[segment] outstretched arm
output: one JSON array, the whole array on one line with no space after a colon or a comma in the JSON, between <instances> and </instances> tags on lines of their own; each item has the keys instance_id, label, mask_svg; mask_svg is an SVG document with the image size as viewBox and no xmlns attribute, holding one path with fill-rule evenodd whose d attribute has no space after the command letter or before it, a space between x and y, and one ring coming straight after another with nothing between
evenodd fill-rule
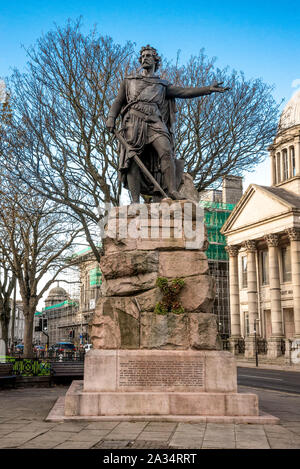
<instances>
[{"instance_id":1,"label":"outstretched arm","mask_svg":"<svg viewBox=\"0 0 300 469\"><path fill-rule=\"evenodd\" d=\"M168 98L178 98L187 99L207 95L209 95L214 92L219 92L223 93L231 88L224 88L220 86L224 82L213 82L210 86L204 87L178 87L171 85L167 87L166 96Z\"/></svg>"},{"instance_id":2,"label":"outstretched arm","mask_svg":"<svg viewBox=\"0 0 300 469\"><path fill-rule=\"evenodd\" d=\"M125 83L124 80L121 84L118 94L113 103L109 111L108 117L106 122L106 126L109 131L113 132L115 125L115 121L119 114L121 110L121 109L125 103L126 99Z\"/></svg>"}]
</instances>

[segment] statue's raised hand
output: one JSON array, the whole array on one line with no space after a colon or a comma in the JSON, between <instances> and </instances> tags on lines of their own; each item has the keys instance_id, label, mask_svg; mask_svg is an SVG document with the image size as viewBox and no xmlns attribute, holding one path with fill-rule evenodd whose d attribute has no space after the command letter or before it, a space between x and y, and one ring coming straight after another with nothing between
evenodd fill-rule
<instances>
[{"instance_id":1,"label":"statue's raised hand","mask_svg":"<svg viewBox=\"0 0 300 469\"><path fill-rule=\"evenodd\" d=\"M220 86L225 82L220 82L214 81L209 87L210 91L213 92L218 92L222 93L231 89L228 87L224 87Z\"/></svg>"}]
</instances>

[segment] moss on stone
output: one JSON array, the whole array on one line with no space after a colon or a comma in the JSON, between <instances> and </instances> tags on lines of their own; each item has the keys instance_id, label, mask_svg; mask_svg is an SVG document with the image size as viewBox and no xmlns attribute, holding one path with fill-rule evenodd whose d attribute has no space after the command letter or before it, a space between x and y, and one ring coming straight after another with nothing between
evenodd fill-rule
<instances>
[{"instance_id":1,"label":"moss on stone","mask_svg":"<svg viewBox=\"0 0 300 469\"><path fill-rule=\"evenodd\" d=\"M162 301L157 303L154 310L154 313L162 315L165 315L169 313L179 314L183 314L185 312L184 308L178 300L178 295L185 283L184 279L180 278L176 278L169 280L164 277L158 277L156 283L163 293Z\"/></svg>"}]
</instances>

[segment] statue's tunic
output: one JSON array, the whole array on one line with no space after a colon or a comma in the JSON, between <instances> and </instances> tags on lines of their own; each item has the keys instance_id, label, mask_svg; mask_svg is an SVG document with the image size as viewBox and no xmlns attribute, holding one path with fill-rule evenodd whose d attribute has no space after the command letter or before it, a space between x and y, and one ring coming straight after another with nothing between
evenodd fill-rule
<instances>
[{"instance_id":1,"label":"statue's tunic","mask_svg":"<svg viewBox=\"0 0 300 469\"><path fill-rule=\"evenodd\" d=\"M159 77L147 77L140 75L128 76L121 84L119 92L114 102L111 107L108 117L116 118L120 113L122 117L122 125L121 130L130 150L126 150L121 144L120 150L119 173L125 187L127 187L127 178L126 174L134 154L137 154L153 175L159 184L163 183L161 176L160 162L155 151L150 144L160 136L164 136L169 140L172 156L175 160L174 148L173 129L173 125L175 121L175 98L190 98L206 94L210 94L207 88L190 88L176 87ZM141 193L144 189L147 194L151 194L155 188L149 186L149 181L141 174Z\"/></svg>"}]
</instances>

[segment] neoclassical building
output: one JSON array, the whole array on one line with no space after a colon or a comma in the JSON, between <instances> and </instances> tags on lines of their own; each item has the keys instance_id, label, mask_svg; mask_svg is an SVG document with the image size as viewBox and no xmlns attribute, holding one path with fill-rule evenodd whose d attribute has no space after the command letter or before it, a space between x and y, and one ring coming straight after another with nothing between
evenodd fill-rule
<instances>
[{"instance_id":1,"label":"neoclassical building","mask_svg":"<svg viewBox=\"0 0 300 469\"><path fill-rule=\"evenodd\" d=\"M255 335L266 338L268 347L268 357L278 357L282 352L285 339L300 338L300 90L297 91L286 106L281 116L276 137L269 148L271 164L271 186L263 186L251 184L223 226L221 232L226 236L228 253L230 260L230 288L231 342L232 350L239 339L243 337L245 341L245 356L252 357L255 353Z\"/></svg>"}]
</instances>

